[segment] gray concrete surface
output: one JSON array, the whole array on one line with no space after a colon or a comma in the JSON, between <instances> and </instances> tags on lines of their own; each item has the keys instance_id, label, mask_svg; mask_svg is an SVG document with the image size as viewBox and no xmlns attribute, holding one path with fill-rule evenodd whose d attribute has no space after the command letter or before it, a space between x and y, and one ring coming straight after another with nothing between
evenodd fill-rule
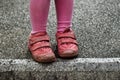
<instances>
[{"instance_id":1,"label":"gray concrete surface","mask_svg":"<svg viewBox=\"0 0 120 80\"><path fill-rule=\"evenodd\" d=\"M79 57L81 58L85 58L89 57L90 58L94 57L98 58L99 57L103 58L108 57L119 57L120 55L120 1L118 0L75 0L74 10L73 19L73 28L75 31L79 44ZM27 40L29 33L31 30L30 20L29 13L29 8L28 10L29 4L29 0L0 0L0 47L0 57L1 59L6 58L13 58L11 59L20 58L32 58L29 56L29 52L27 50ZM49 17L48 24L48 33L49 33L51 37L51 41L53 45L53 49L55 50L56 41L55 40L56 24L56 20L54 4L52 1Z\"/></svg>"},{"instance_id":2,"label":"gray concrete surface","mask_svg":"<svg viewBox=\"0 0 120 80\"><path fill-rule=\"evenodd\" d=\"M19 72L9 72L6 74L7 73L2 73L2 77L0 74L0 80L118 80L120 79L120 75L117 74L120 74L120 72L92 72L94 71L86 72L76 72L78 71L74 72L65 72L67 73L63 72L38 72L40 71L32 72L21 72L17 71Z\"/></svg>"},{"instance_id":3,"label":"gray concrete surface","mask_svg":"<svg viewBox=\"0 0 120 80\"><path fill-rule=\"evenodd\" d=\"M77 58L79 59L67 60L58 60L57 62L48 64L41 64L37 63L31 59L0 59L0 80L119 80L120 78L120 66L119 68L120 62L120 58Z\"/></svg>"},{"instance_id":4,"label":"gray concrete surface","mask_svg":"<svg viewBox=\"0 0 120 80\"><path fill-rule=\"evenodd\" d=\"M110 71L120 71L120 58L76 58L78 59L68 60L58 60L57 62L46 64L41 64L36 62L31 59L5 59L7 60L3 59L0 59L0 72L13 71L33 71L48 72L69 72L82 71L86 72L84 71L107 71L105 72Z\"/></svg>"},{"instance_id":5,"label":"gray concrete surface","mask_svg":"<svg viewBox=\"0 0 120 80\"><path fill-rule=\"evenodd\" d=\"M119 80L120 78L120 58L119 60L120 54L120 0L75 0L73 19L73 25L72 27L75 31L79 45L79 54L78 58L74 59L66 60L57 58L57 62L49 64L42 64L34 62L31 58L30 52L28 50L27 46L27 42L28 36L31 30L29 11L29 0L0 0L0 80ZM51 38L52 45L54 50L57 54L55 37L56 27L56 22L55 9L53 0L51 0L51 5L49 17L47 30Z\"/></svg>"}]
</instances>

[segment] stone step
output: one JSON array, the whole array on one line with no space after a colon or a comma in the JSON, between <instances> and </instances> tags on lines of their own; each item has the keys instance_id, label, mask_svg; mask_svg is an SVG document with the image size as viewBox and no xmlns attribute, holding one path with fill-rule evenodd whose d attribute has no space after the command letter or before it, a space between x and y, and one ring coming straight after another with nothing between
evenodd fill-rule
<instances>
[{"instance_id":1,"label":"stone step","mask_svg":"<svg viewBox=\"0 0 120 80\"><path fill-rule=\"evenodd\" d=\"M50 71L57 72L61 71L64 72L68 71L67 72L71 71L75 72L73 71L107 71L105 72L110 71L119 71L120 69L120 58L78 58L76 59L68 60L64 60L58 59L57 62L50 63L44 64L46 63L38 63L34 61L31 59L0 59L0 72L13 71L36 71L45 72Z\"/></svg>"},{"instance_id":2,"label":"stone step","mask_svg":"<svg viewBox=\"0 0 120 80\"><path fill-rule=\"evenodd\" d=\"M27 47L27 42L28 36L31 30L29 11L29 0L0 0L0 80L120 80L120 61L119 56L120 58L120 0L73 0L75 1L73 19L73 24L72 28L73 28L76 34L79 45L79 54L78 58L74 59L65 60L57 58L57 62L52 63L48 64L43 64L33 61ZM53 0L51 0L50 12L47 26L47 31L49 34L51 39L52 47L55 53L57 54L56 43L55 39L56 25L56 17L55 8Z\"/></svg>"},{"instance_id":3,"label":"stone step","mask_svg":"<svg viewBox=\"0 0 120 80\"><path fill-rule=\"evenodd\" d=\"M31 59L0 59L0 80L119 80L120 76L120 58L79 58L75 59L69 60L64 60L58 59L57 62L47 64L39 63L36 62Z\"/></svg>"},{"instance_id":4,"label":"stone step","mask_svg":"<svg viewBox=\"0 0 120 80\"><path fill-rule=\"evenodd\" d=\"M73 19L73 24L72 28L73 28L76 34L79 45L79 58L109 58L120 57L120 13L120 4L119 0L75 0L74 10ZM31 58L28 53L29 53L27 49L27 42L28 36L31 30L30 20L29 11L29 0L0 0L0 47L0 59L20 59ZM50 1L52 1L51 4L47 30L50 36L53 49L53 50L57 49L55 48L56 44L55 38L56 26L56 19L55 8L53 0Z\"/></svg>"}]
</instances>

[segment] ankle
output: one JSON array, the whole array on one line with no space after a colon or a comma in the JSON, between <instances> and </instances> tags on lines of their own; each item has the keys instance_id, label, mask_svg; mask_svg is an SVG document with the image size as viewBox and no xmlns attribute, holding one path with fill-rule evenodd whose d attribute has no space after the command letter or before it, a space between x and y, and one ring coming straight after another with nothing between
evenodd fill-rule
<instances>
[{"instance_id":1,"label":"ankle","mask_svg":"<svg viewBox=\"0 0 120 80\"><path fill-rule=\"evenodd\" d=\"M31 34L43 33L48 33L45 31L31 31Z\"/></svg>"}]
</instances>

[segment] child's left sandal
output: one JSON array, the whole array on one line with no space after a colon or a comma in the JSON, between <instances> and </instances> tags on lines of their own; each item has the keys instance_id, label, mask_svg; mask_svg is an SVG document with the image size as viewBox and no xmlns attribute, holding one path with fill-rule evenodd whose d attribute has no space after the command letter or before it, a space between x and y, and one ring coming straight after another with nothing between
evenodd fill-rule
<instances>
[{"instance_id":1,"label":"child's left sandal","mask_svg":"<svg viewBox=\"0 0 120 80\"><path fill-rule=\"evenodd\" d=\"M78 54L78 44L74 33L71 29L67 29L63 32L57 32L56 35L57 45L58 49L58 53L60 57L65 58L69 58L76 57Z\"/></svg>"}]
</instances>

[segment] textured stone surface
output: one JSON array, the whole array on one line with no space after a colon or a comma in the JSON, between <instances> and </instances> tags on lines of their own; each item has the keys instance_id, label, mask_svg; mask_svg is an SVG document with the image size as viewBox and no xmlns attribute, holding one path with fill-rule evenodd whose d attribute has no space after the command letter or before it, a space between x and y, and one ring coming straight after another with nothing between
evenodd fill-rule
<instances>
[{"instance_id":1,"label":"textured stone surface","mask_svg":"<svg viewBox=\"0 0 120 80\"><path fill-rule=\"evenodd\" d=\"M119 80L120 78L120 72L97 72L93 71L85 72L76 72L78 71L74 72L40 72L38 71L34 72L36 71L32 72L21 72L17 71L19 72L10 72L0 73L0 80Z\"/></svg>"},{"instance_id":2,"label":"textured stone surface","mask_svg":"<svg viewBox=\"0 0 120 80\"><path fill-rule=\"evenodd\" d=\"M83 71L107 71L105 72L110 71L120 71L120 58L76 58L78 59L68 60L58 60L57 62L46 64L40 64L36 62L31 59L0 59L0 72L13 71L33 71L48 72L65 72L72 71L70 72Z\"/></svg>"},{"instance_id":3,"label":"textured stone surface","mask_svg":"<svg viewBox=\"0 0 120 80\"><path fill-rule=\"evenodd\" d=\"M31 60L31 56L30 53L27 48L27 39L31 29L29 11L29 0L0 0L0 80L119 80L120 78L120 59L116 57L120 57L120 0L73 0L75 1L73 18L73 27L72 27L75 31L79 45L79 55L77 59L69 60L58 59L57 62L50 64L40 64L35 62ZM49 17L47 30L51 38L52 45L55 52L57 54L55 37L56 27L56 17L54 4L53 0L51 0L51 5ZM80 58L85 58L83 59ZM111 59L108 58L113 58Z\"/></svg>"},{"instance_id":4,"label":"textured stone surface","mask_svg":"<svg viewBox=\"0 0 120 80\"><path fill-rule=\"evenodd\" d=\"M73 28L75 31L79 45L79 57L85 58L86 57L119 57L120 55L120 1L118 0L75 0L74 10L73 19ZM29 8L28 10L29 4L29 0L0 0L0 47L0 58L13 58L11 59L18 58L31 58L27 49L27 40L29 33L31 30L29 12ZM56 22L55 9L53 1L52 0L51 6L48 23L48 33L49 33L51 37L51 41L53 45L53 49L55 50L56 43L55 38L56 26Z\"/></svg>"},{"instance_id":5,"label":"textured stone surface","mask_svg":"<svg viewBox=\"0 0 120 80\"><path fill-rule=\"evenodd\" d=\"M0 59L0 80L119 80L120 76L120 66L119 68L120 62L120 58L76 58L78 59L68 60L58 60L57 62L48 64L40 64L35 62L31 59Z\"/></svg>"}]
</instances>

